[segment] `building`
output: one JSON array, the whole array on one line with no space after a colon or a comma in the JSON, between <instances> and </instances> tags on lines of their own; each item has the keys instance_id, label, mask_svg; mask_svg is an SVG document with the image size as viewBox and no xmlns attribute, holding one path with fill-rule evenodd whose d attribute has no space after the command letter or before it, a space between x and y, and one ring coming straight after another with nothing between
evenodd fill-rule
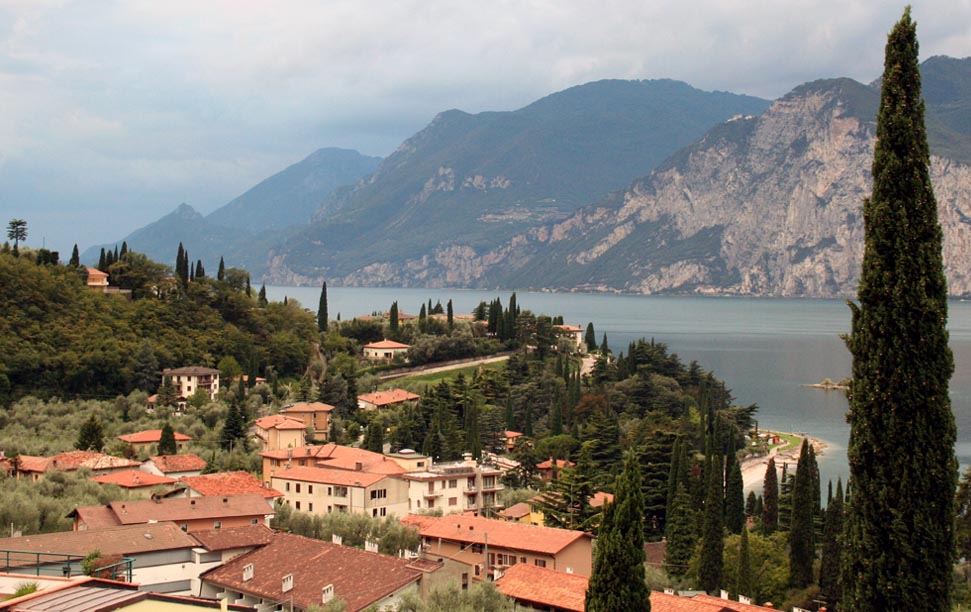
<instances>
[{"instance_id":1,"label":"building","mask_svg":"<svg viewBox=\"0 0 971 612\"><path fill-rule=\"evenodd\" d=\"M502 569L523 563L588 577L592 571L592 536L580 531L558 529L484 518L465 514L455 514L439 517L424 515L408 515L402 519L402 523L414 525L419 529L423 545L423 553L431 558L446 557L466 564L478 579L492 575L493 569Z\"/></svg>"},{"instance_id":2,"label":"building","mask_svg":"<svg viewBox=\"0 0 971 612\"><path fill-rule=\"evenodd\" d=\"M524 435L523 433L509 430L504 431L505 441L505 448L507 453L512 453L515 449L516 444L519 439Z\"/></svg>"},{"instance_id":3,"label":"building","mask_svg":"<svg viewBox=\"0 0 971 612\"><path fill-rule=\"evenodd\" d=\"M498 499L498 492L504 488L500 482L501 472L497 467L476 463L468 453L463 461L433 464L424 470L405 473L402 477L408 484L408 512L418 512L424 510L440 510L445 514L475 510L498 509L502 506Z\"/></svg>"},{"instance_id":4,"label":"building","mask_svg":"<svg viewBox=\"0 0 971 612\"><path fill-rule=\"evenodd\" d=\"M277 472L293 467L325 467L352 471L385 474L402 474L407 470L392 457L362 449L328 443L323 445L314 445L260 452L263 459L262 474L264 484L269 484L271 477Z\"/></svg>"},{"instance_id":5,"label":"building","mask_svg":"<svg viewBox=\"0 0 971 612\"><path fill-rule=\"evenodd\" d=\"M294 467L275 473L271 478L272 487L282 492L285 503L298 510L319 514L336 512L359 513L374 517L403 516L408 512L408 483L396 476L357 471L316 467Z\"/></svg>"},{"instance_id":6,"label":"building","mask_svg":"<svg viewBox=\"0 0 971 612\"><path fill-rule=\"evenodd\" d=\"M179 398L186 400L200 389L207 393L211 400L214 400L219 390L219 370L205 367L192 366L163 370L163 381L167 375L175 388Z\"/></svg>"},{"instance_id":7,"label":"building","mask_svg":"<svg viewBox=\"0 0 971 612\"><path fill-rule=\"evenodd\" d=\"M501 593L515 600L517 610L533 610L545 612L584 612L585 598L589 581L588 577L575 574L570 574L532 565L521 563L496 572L495 585Z\"/></svg>"},{"instance_id":8,"label":"building","mask_svg":"<svg viewBox=\"0 0 971 612\"><path fill-rule=\"evenodd\" d=\"M314 441L327 441L329 438L330 422L330 416L335 407L331 405L320 402L299 402L283 408L281 414L303 421L306 427L312 428Z\"/></svg>"},{"instance_id":9,"label":"building","mask_svg":"<svg viewBox=\"0 0 971 612\"><path fill-rule=\"evenodd\" d=\"M264 497L257 493L223 497L173 498L154 498L150 500L118 501L103 505L78 507L67 516L74 519L73 529L77 531L122 525L142 524L154 522L173 521L181 530L190 532L263 523L268 526L273 514Z\"/></svg>"},{"instance_id":10,"label":"building","mask_svg":"<svg viewBox=\"0 0 971 612\"><path fill-rule=\"evenodd\" d=\"M103 291L109 287L109 274L92 267L86 266L87 277L86 282L87 287Z\"/></svg>"},{"instance_id":11,"label":"building","mask_svg":"<svg viewBox=\"0 0 971 612\"><path fill-rule=\"evenodd\" d=\"M51 471L75 471L82 468L89 469L94 475L98 476L120 471L128 470L139 466L139 462L95 452L75 450L48 457L41 457L22 455L8 459L11 471L16 473L16 477L38 480Z\"/></svg>"},{"instance_id":12,"label":"building","mask_svg":"<svg viewBox=\"0 0 971 612\"><path fill-rule=\"evenodd\" d=\"M381 340L383 341L368 344L363 347L363 355L365 359L376 361L391 361L398 357L405 358L410 345L405 344L389 340Z\"/></svg>"},{"instance_id":13,"label":"building","mask_svg":"<svg viewBox=\"0 0 971 612\"><path fill-rule=\"evenodd\" d=\"M284 448L301 446L305 445L306 430L307 426L303 420L280 414L276 414L260 418L255 420L253 428L253 434L261 450L275 450Z\"/></svg>"},{"instance_id":14,"label":"building","mask_svg":"<svg viewBox=\"0 0 971 612\"><path fill-rule=\"evenodd\" d=\"M555 332L561 337L564 337L569 339L575 348L576 351L582 353L586 352L586 344L584 340L584 330L582 327L571 325L554 325Z\"/></svg>"},{"instance_id":15,"label":"building","mask_svg":"<svg viewBox=\"0 0 971 612\"><path fill-rule=\"evenodd\" d=\"M574 467L574 463L570 461L557 459L557 460L550 459L537 464L537 472L541 480L546 481L551 481L555 479L557 473L565 468Z\"/></svg>"},{"instance_id":16,"label":"building","mask_svg":"<svg viewBox=\"0 0 971 612\"><path fill-rule=\"evenodd\" d=\"M412 405L420 400L420 396L403 389L396 388L387 390L364 394L357 396L359 409L366 410L373 410L389 408L394 408L407 405Z\"/></svg>"},{"instance_id":17,"label":"building","mask_svg":"<svg viewBox=\"0 0 971 612\"><path fill-rule=\"evenodd\" d=\"M333 600L344 601L347 612L356 612L370 608L381 609L393 608L406 590L418 588L424 573L411 561L294 535L280 533L273 535L269 544L237 557L220 567L203 573L201 596L218 599L226 598L231 602L253 606L261 610L282 609L277 606L302 612L314 606L322 606Z\"/></svg>"},{"instance_id":18,"label":"building","mask_svg":"<svg viewBox=\"0 0 971 612\"><path fill-rule=\"evenodd\" d=\"M190 453L176 455L163 455L151 457L142 463L139 469L147 473L164 476L175 479L185 476L197 476L205 469L207 462L197 455Z\"/></svg>"},{"instance_id":19,"label":"building","mask_svg":"<svg viewBox=\"0 0 971 612\"><path fill-rule=\"evenodd\" d=\"M100 484L113 484L129 492L130 496L134 498L147 498L161 489L168 488L177 482L175 479L145 472L139 469L130 469L91 478L91 480Z\"/></svg>"},{"instance_id":20,"label":"building","mask_svg":"<svg viewBox=\"0 0 971 612\"><path fill-rule=\"evenodd\" d=\"M134 454L139 455L145 453L155 453L158 449L158 444L161 438L161 429L155 429L153 430L146 430L118 436L116 437L127 444ZM174 432L177 451L182 452L192 440L192 438L184 434L178 432Z\"/></svg>"},{"instance_id":21,"label":"building","mask_svg":"<svg viewBox=\"0 0 971 612\"><path fill-rule=\"evenodd\" d=\"M221 497L238 495L253 494L261 495L269 503L271 508L275 499L282 496L280 492L263 485L259 479L246 471L236 471L180 477L178 483L182 486L177 490L166 497Z\"/></svg>"}]
</instances>

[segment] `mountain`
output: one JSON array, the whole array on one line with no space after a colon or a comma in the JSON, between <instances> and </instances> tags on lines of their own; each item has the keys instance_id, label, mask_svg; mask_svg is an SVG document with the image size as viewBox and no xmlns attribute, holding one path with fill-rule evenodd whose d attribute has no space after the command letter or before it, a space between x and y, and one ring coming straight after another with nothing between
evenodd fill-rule
<instances>
[{"instance_id":1,"label":"mountain","mask_svg":"<svg viewBox=\"0 0 971 612\"><path fill-rule=\"evenodd\" d=\"M697 138L713 125L734 116L756 114L768 107L767 100L721 92L702 92L676 80L626 81L608 80L575 87L550 95L516 111L469 114L455 110L440 113L427 127L403 143L370 177L353 187L336 190L316 213L314 223L293 235L269 254L267 279L273 282L315 282L322 277L343 284L420 285L463 284L471 279L450 263L486 252L528 228L566 218L579 207L629 183L632 178L646 173L669 155Z\"/></svg>"},{"instance_id":2,"label":"mountain","mask_svg":"<svg viewBox=\"0 0 971 612\"><path fill-rule=\"evenodd\" d=\"M326 196L339 187L352 184L361 178L370 174L377 168L382 158L361 155L357 151L335 148L321 148L303 160L264 180L246 192L207 216L207 221L219 226L259 232L307 224Z\"/></svg>"},{"instance_id":3,"label":"mountain","mask_svg":"<svg viewBox=\"0 0 971 612\"><path fill-rule=\"evenodd\" d=\"M227 265L257 270L265 263L265 254L274 243L284 240L289 227L307 224L315 211L330 192L343 185L352 184L374 171L381 158L365 156L356 151L336 148L322 148L301 161L268 178L205 217L184 202L171 213L152 223L131 233L123 239L133 249L146 254L160 262L174 261L179 241L189 250L191 261L201 259L206 267L216 265L223 256ZM123 240L108 245L96 245L87 249L81 257L85 262L97 262L101 247L112 248Z\"/></svg>"},{"instance_id":4,"label":"mountain","mask_svg":"<svg viewBox=\"0 0 971 612\"><path fill-rule=\"evenodd\" d=\"M558 223L533 228L476 259L463 262L479 286L522 286L644 293L683 293L828 297L854 295L860 269L863 242L862 201L870 192L878 90L846 78L805 83L774 103L763 115L727 121L672 157L645 178ZM969 60L941 61L936 58L924 64L928 124L937 126L931 138L931 169L944 235L944 258L951 294L971 294L971 274L966 265L971 249L971 168L954 148L969 117L965 76Z\"/></svg>"}]
</instances>

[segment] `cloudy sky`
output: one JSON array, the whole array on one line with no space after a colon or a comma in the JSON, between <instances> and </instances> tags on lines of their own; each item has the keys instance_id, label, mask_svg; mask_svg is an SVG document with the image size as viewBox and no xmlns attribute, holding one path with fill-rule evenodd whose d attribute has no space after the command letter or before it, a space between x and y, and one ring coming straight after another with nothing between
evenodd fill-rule
<instances>
[{"instance_id":1,"label":"cloudy sky","mask_svg":"<svg viewBox=\"0 0 971 612\"><path fill-rule=\"evenodd\" d=\"M645 0L371 0L276 1L216 0L0 0L0 219L25 218L29 224L28 244L62 250L115 240L173 210L182 201L207 214L266 177L324 146L340 146L383 157L442 110L512 110L554 91L600 78L675 78L707 90L718 89L773 98L806 81L843 75L867 82L879 75L886 34L902 13L903 4L874 0L696 0L692 2ZM971 56L971 0L918 0L913 6L923 58L938 54Z\"/></svg>"}]
</instances>

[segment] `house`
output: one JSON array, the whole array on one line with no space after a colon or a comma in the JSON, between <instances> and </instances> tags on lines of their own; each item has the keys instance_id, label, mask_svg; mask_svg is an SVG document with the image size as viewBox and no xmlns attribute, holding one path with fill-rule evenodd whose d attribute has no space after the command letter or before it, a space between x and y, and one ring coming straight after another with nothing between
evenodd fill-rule
<instances>
[{"instance_id":1,"label":"house","mask_svg":"<svg viewBox=\"0 0 971 612\"><path fill-rule=\"evenodd\" d=\"M338 512L359 513L374 517L403 516L408 512L408 483L398 477L392 475L316 467L301 467L297 466L276 473L270 478L272 487L282 492L286 503L298 510L319 514Z\"/></svg>"},{"instance_id":2,"label":"house","mask_svg":"<svg viewBox=\"0 0 971 612\"><path fill-rule=\"evenodd\" d=\"M515 450L515 446L518 440L524 435L523 433L509 430L504 431L505 441L505 448L507 453L511 453Z\"/></svg>"},{"instance_id":3,"label":"house","mask_svg":"<svg viewBox=\"0 0 971 612\"><path fill-rule=\"evenodd\" d=\"M263 524L249 525L192 532L191 536L204 548L208 557L221 563L225 563L240 555L267 544L271 541L274 531Z\"/></svg>"},{"instance_id":4,"label":"house","mask_svg":"<svg viewBox=\"0 0 971 612\"><path fill-rule=\"evenodd\" d=\"M237 471L180 477L179 482L182 486L179 490L166 497L214 497L253 494L261 495L269 504L272 509L274 499L283 496L280 492L264 486L258 478L245 471Z\"/></svg>"},{"instance_id":5,"label":"house","mask_svg":"<svg viewBox=\"0 0 971 612\"><path fill-rule=\"evenodd\" d=\"M428 466L432 465L432 461L430 457L421 454L412 449L402 449L397 452L384 454L384 457L390 459L402 468L404 473L424 470Z\"/></svg>"},{"instance_id":6,"label":"house","mask_svg":"<svg viewBox=\"0 0 971 612\"><path fill-rule=\"evenodd\" d=\"M130 496L136 498L148 498L161 487L165 487L177 483L175 479L142 471L138 469L130 469L90 478L89 479L100 484L113 484L129 492Z\"/></svg>"},{"instance_id":7,"label":"house","mask_svg":"<svg viewBox=\"0 0 971 612\"><path fill-rule=\"evenodd\" d=\"M0 551L19 551L5 556L8 571L15 569L21 573L35 573L61 575L79 575L83 573L81 562L90 552L99 551L105 560L130 560L131 576L126 567L116 575L117 579L139 583L142 590L167 593L193 593L192 581L202 571L212 568L214 564L198 563L194 552L199 546L198 541L171 522L150 523L112 526L87 530L41 534L0 539ZM49 567L38 566L38 560Z\"/></svg>"},{"instance_id":8,"label":"house","mask_svg":"<svg viewBox=\"0 0 971 612\"><path fill-rule=\"evenodd\" d=\"M420 396L405 390L397 389L392 389L359 395L357 396L359 409L366 410L372 410L397 407L407 405L418 401Z\"/></svg>"},{"instance_id":9,"label":"house","mask_svg":"<svg viewBox=\"0 0 971 612\"><path fill-rule=\"evenodd\" d=\"M117 501L104 505L78 507L67 516L74 519L74 531L104 527L166 521L173 521L184 531L188 532L263 523L268 526L274 512L268 508L265 498L260 493L220 497L176 498L154 498L150 500Z\"/></svg>"},{"instance_id":10,"label":"house","mask_svg":"<svg viewBox=\"0 0 971 612\"><path fill-rule=\"evenodd\" d=\"M260 418L255 420L253 428L253 435L257 439L260 450L275 450L283 448L303 446L305 443L306 425L303 420L280 414L276 414Z\"/></svg>"},{"instance_id":11,"label":"house","mask_svg":"<svg viewBox=\"0 0 971 612\"><path fill-rule=\"evenodd\" d=\"M86 282L87 287L99 290L105 290L109 285L109 274L92 267L86 266L87 277Z\"/></svg>"},{"instance_id":12,"label":"house","mask_svg":"<svg viewBox=\"0 0 971 612\"><path fill-rule=\"evenodd\" d=\"M90 469L95 475L103 475L118 471L128 470L139 466L138 462L97 452L76 450L58 454L48 458L22 455L17 458L17 477L38 480L50 471L75 471L82 468Z\"/></svg>"},{"instance_id":13,"label":"house","mask_svg":"<svg viewBox=\"0 0 971 612\"><path fill-rule=\"evenodd\" d=\"M492 465L480 464L473 460L471 454L467 454L463 461L433 464L424 470L406 473L401 477L408 483L408 512L418 512L424 510L441 510L445 515L472 510L497 509L502 506L498 499L498 492L504 488L500 481L501 471Z\"/></svg>"},{"instance_id":14,"label":"house","mask_svg":"<svg viewBox=\"0 0 971 612\"><path fill-rule=\"evenodd\" d=\"M499 592L515 600L517 610L534 610L546 612L584 612L585 598L589 580L586 576L555 571L547 568L521 563L496 572L495 584Z\"/></svg>"},{"instance_id":15,"label":"house","mask_svg":"<svg viewBox=\"0 0 971 612\"><path fill-rule=\"evenodd\" d=\"M545 525L545 514L543 508L543 502L548 500L554 501L559 497L559 493L552 491L548 491L531 498L526 502L530 511L518 520L535 525ZM602 491L598 491L588 498L588 503L591 508L601 508L607 503L612 502L614 498L613 494L607 493Z\"/></svg>"},{"instance_id":16,"label":"house","mask_svg":"<svg viewBox=\"0 0 971 612\"><path fill-rule=\"evenodd\" d=\"M554 329L557 334L562 337L568 338L574 346L576 351L582 353L586 352L587 347L584 338L584 330L582 327L571 325L555 325Z\"/></svg>"},{"instance_id":17,"label":"house","mask_svg":"<svg viewBox=\"0 0 971 612\"><path fill-rule=\"evenodd\" d=\"M393 457L361 449L328 443L324 445L314 445L260 452L263 459L262 474L264 484L268 484L274 473L292 467L325 467L353 471L374 473L387 475L404 473L407 469L395 461Z\"/></svg>"},{"instance_id":18,"label":"house","mask_svg":"<svg viewBox=\"0 0 971 612\"><path fill-rule=\"evenodd\" d=\"M287 609L304 612L313 606L322 606L333 600L343 600L347 612L356 612L370 608L383 609L393 608L406 591L418 588L424 573L412 561L289 534L278 533L273 535L269 544L237 557L225 564L202 574L201 597L223 599L268 610L285 603Z\"/></svg>"},{"instance_id":19,"label":"house","mask_svg":"<svg viewBox=\"0 0 971 612\"><path fill-rule=\"evenodd\" d=\"M407 352L410 348L410 345L405 344L389 340L381 340L383 341L366 344L363 348L363 355L365 359L376 361L391 361L398 357L404 358Z\"/></svg>"},{"instance_id":20,"label":"house","mask_svg":"<svg viewBox=\"0 0 971 612\"><path fill-rule=\"evenodd\" d=\"M331 405L320 402L298 402L282 409L281 414L303 421L304 425L313 429L313 439L319 441L325 441L329 439L330 421L330 416L335 407Z\"/></svg>"},{"instance_id":21,"label":"house","mask_svg":"<svg viewBox=\"0 0 971 612\"><path fill-rule=\"evenodd\" d=\"M580 531L559 529L484 518L465 514L454 514L440 517L425 515L408 515L402 519L402 523L417 526L422 539L424 554L430 557L445 557L465 563L479 579L492 575L493 569L501 569L522 563L589 577L592 571L592 536Z\"/></svg>"},{"instance_id":22,"label":"house","mask_svg":"<svg viewBox=\"0 0 971 612\"><path fill-rule=\"evenodd\" d=\"M500 519L510 521L530 523L531 509L531 505L526 502L520 502L502 510L498 515ZM534 524L543 524L541 523L531 523Z\"/></svg>"},{"instance_id":23,"label":"house","mask_svg":"<svg viewBox=\"0 0 971 612\"><path fill-rule=\"evenodd\" d=\"M161 429L156 429L152 430L146 430L123 435L117 436L118 439L126 443L133 453L137 455L144 453L153 453L157 452L159 442L161 438ZM184 434L178 432L174 432L177 451L182 452L192 440L192 438Z\"/></svg>"},{"instance_id":24,"label":"house","mask_svg":"<svg viewBox=\"0 0 971 612\"><path fill-rule=\"evenodd\" d=\"M15 586L28 582L38 584L38 591L0 602L0 611L30 612L69 610L73 612L104 612L108 610L116 612L143 612L147 610L164 610L168 612L187 612L207 610L227 610L235 612L256 612L256 608L234 604L222 606L221 602L182 595L173 595L141 590L139 585L85 576L69 578L57 577L38 578L34 576L8 575L0 578L8 578Z\"/></svg>"},{"instance_id":25,"label":"house","mask_svg":"<svg viewBox=\"0 0 971 612\"><path fill-rule=\"evenodd\" d=\"M553 460L552 458L537 464L537 472L541 480L546 481L551 481L555 479L558 472L567 467L574 467L575 463L565 460Z\"/></svg>"},{"instance_id":26,"label":"house","mask_svg":"<svg viewBox=\"0 0 971 612\"><path fill-rule=\"evenodd\" d=\"M207 393L211 400L214 400L219 390L219 370L205 367L192 366L163 370L163 380L168 377L175 388L179 398L187 399L200 389Z\"/></svg>"},{"instance_id":27,"label":"house","mask_svg":"<svg viewBox=\"0 0 971 612\"><path fill-rule=\"evenodd\" d=\"M140 470L149 473L176 479L186 476L194 476L199 475L208 463L197 455L190 453L175 455L162 455L149 458L141 464Z\"/></svg>"}]
</instances>

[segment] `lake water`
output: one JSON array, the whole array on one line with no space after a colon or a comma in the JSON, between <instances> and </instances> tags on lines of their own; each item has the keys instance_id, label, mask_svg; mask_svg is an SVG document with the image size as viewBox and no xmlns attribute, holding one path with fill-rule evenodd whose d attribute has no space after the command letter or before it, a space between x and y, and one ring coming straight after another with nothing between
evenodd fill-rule
<instances>
[{"instance_id":1,"label":"lake water","mask_svg":"<svg viewBox=\"0 0 971 612\"><path fill-rule=\"evenodd\" d=\"M844 300L627 296L623 295L534 293L521 291L516 293L519 306L537 313L563 316L566 323L584 326L592 320L599 341L606 332L611 350L625 352L630 342L643 337L666 343L686 363L694 360L729 385L738 404L759 404L757 416L761 428L805 433L829 443L824 455L819 459L822 482L848 477L846 449L850 429L844 419L848 404L842 392L825 391L801 386L828 378L838 380L849 375L852 359L839 336L850 329L850 311ZM332 319L340 313L342 319L388 309L393 301L398 301L400 312L417 315L422 303L452 300L455 313L470 313L478 303L500 297L506 305L511 291L500 291L329 287L328 306ZM958 426L957 456L963 468L971 463L971 302L950 301L949 329L956 370L951 382L952 403ZM268 298L281 301L286 295L315 311L320 297L320 288L267 287Z\"/></svg>"}]
</instances>

